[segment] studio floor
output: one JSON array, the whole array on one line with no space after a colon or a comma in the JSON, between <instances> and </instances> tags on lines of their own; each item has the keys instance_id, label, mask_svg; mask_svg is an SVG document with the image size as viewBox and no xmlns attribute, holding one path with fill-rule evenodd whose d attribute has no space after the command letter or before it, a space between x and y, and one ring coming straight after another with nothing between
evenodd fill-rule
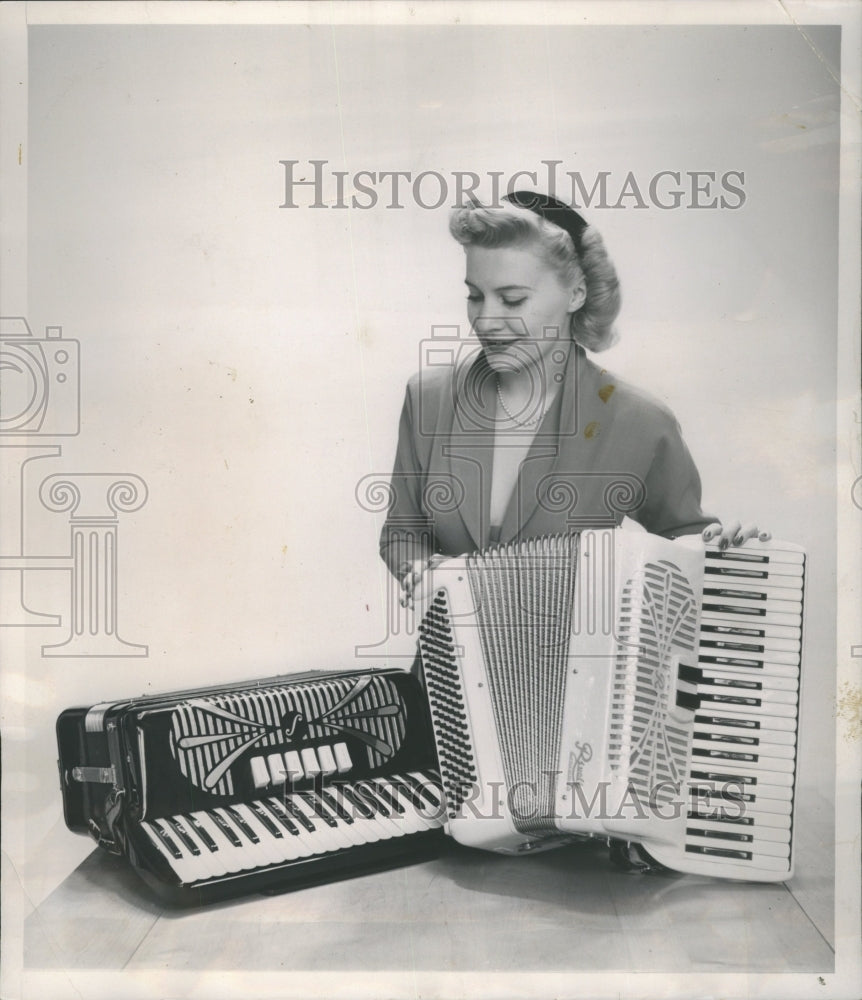
<instances>
[{"instance_id":1,"label":"studio floor","mask_svg":"<svg viewBox=\"0 0 862 1000\"><path fill-rule=\"evenodd\" d=\"M24 923L24 967L31 970L401 970L625 970L635 972L831 972L834 967L834 824L831 804L816 789L799 789L796 816L796 872L788 883L752 884L690 876L626 874L609 865L606 846L592 842L526 858L513 859L453 846L432 861L274 896L255 895L194 910L173 910L156 901L126 862L95 850L39 895ZM64 849L80 844L73 834L61 829L52 832Z\"/></svg>"}]
</instances>

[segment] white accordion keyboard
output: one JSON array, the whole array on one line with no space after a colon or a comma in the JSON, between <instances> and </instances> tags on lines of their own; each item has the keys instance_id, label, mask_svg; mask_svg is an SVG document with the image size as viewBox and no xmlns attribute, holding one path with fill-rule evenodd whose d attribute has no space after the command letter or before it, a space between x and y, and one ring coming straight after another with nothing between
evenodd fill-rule
<instances>
[{"instance_id":1,"label":"white accordion keyboard","mask_svg":"<svg viewBox=\"0 0 862 1000\"><path fill-rule=\"evenodd\" d=\"M610 529L513 543L441 564L433 576L436 595L423 623L420 645L447 809L447 831L463 844L516 854L560 845L573 835L611 836L639 842L657 861L676 870L763 881L784 880L792 875L793 813L801 642L804 553L784 542L756 542L722 551L693 537L669 541L642 532Z\"/></svg>"}]
</instances>

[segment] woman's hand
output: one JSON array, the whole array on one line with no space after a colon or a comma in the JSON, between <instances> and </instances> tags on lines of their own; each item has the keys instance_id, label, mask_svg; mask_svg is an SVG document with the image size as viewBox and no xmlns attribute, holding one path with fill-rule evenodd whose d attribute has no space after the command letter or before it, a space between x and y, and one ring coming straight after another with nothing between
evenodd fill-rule
<instances>
[{"instance_id":1,"label":"woman's hand","mask_svg":"<svg viewBox=\"0 0 862 1000\"><path fill-rule=\"evenodd\" d=\"M730 545L741 546L750 538L757 538L761 541L768 541L771 537L771 533L767 531L762 531L754 524L741 525L740 521L734 521L725 526L718 522L709 525L702 533L702 537L705 542L716 542L721 549L727 549Z\"/></svg>"},{"instance_id":2,"label":"woman's hand","mask_svg":"<svg viewBox=\"0 0 862 1000\"><path fill-rule=\"evenodd\" d=\"M433 590L431 579L433 570L445 557L438 554L426 560L417 560L402 565L400 605L413 610L417 605L421 608L430 597Z\"/></svg>"}]
</instances>

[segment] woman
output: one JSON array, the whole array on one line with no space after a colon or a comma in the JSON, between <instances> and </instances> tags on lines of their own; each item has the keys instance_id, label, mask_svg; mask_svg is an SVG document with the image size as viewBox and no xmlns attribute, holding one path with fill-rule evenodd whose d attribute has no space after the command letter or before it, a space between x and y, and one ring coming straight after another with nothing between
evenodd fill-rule
<instances>
[{"instance_id":1,"label":"woman","mask_svg":"<svg viewBox=\"0 0 862 1000\"><path fill-rule=\"evenodd\" d=\"M449 231L465 247L468 317L482 350L438 366L429 365L408 383L392 480L392 502L381 536L381 555L402 586L402 605L426 598L425 571L440 559L506 541L617 523L628 514L650 532L668 537L701 532L705 540L738 545L758 534L757 526L722 525L700 509L701 481L672 413L663 405L589 361L585 351L602 351L615 341L613 326L621 305L618 281L599 234L573 210L553 198L531 192L514 192L498 207L469 206L453 211Z\"/></svg>"}]
</instances>

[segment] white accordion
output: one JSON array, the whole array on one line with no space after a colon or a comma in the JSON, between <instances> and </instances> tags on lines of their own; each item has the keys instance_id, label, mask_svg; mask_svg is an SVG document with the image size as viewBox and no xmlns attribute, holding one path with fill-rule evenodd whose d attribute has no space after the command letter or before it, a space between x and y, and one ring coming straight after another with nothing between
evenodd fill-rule
<instances>
[{"instance_id":1,"label":"white accordion","mask_svg":"<svg viewBox=\"0 0 862 1000\"><path fill-rule=\"evenodd\" d=\"M761 881L781 881L792 876L794 796L805 554L799 547L784 542L753 542L723 550L694 536L670 541L637 530L605 529L511 543L442 563L433 573L434 597L421 626L420 647L447 810L447 832L462 844L507 853L522 853L562 845L577 835L595 835L637 842L661 865L684 872Z\"/></svg>"}]
</instances>

